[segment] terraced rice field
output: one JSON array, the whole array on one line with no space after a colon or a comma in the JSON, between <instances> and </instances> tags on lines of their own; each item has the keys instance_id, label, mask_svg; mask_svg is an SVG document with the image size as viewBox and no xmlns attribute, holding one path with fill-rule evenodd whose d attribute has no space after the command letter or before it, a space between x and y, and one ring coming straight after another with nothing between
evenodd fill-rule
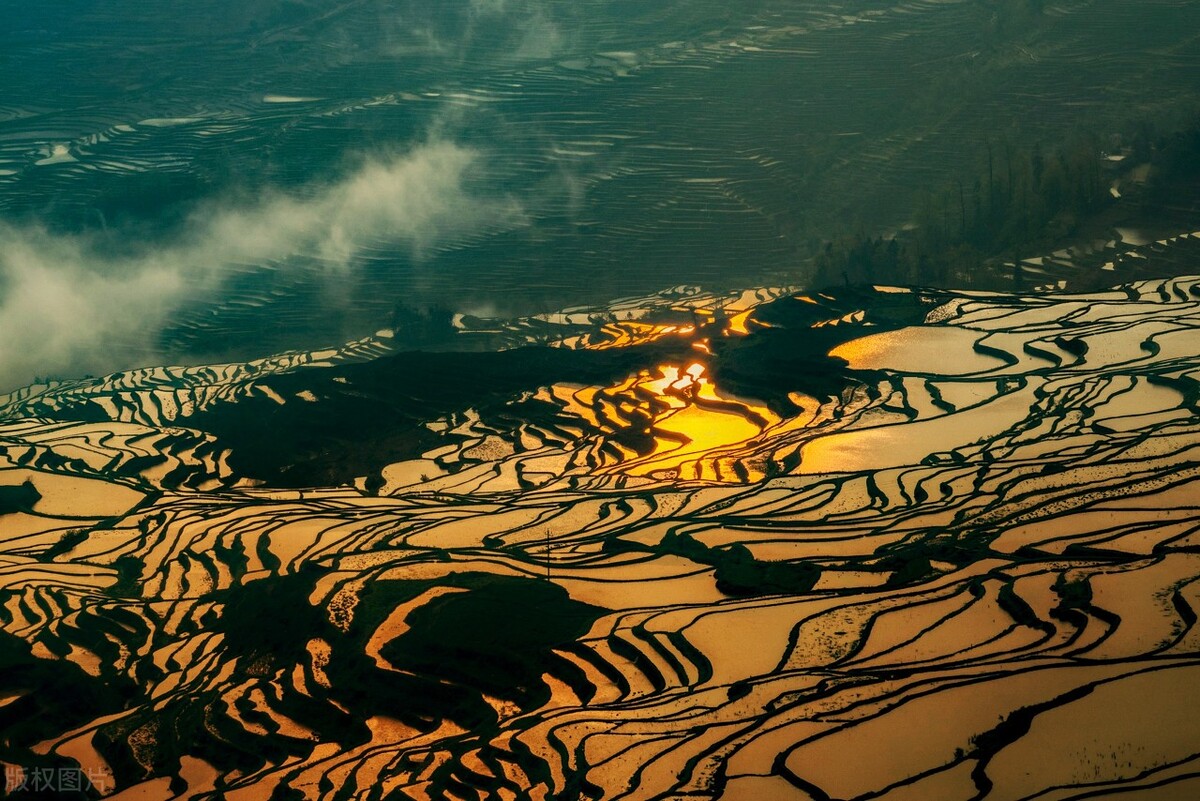
<instances>
[{"instance_id":1,"label":"terraced rice field","mask_svg":"<svg viewBox=\"0 0 1200 801\"><path fill-rule=\"evenodd\" d=\"M1116 167L1138 123L1178 126L1200 99L1200 4L1189 0L687 0L551 3L544 0L203 0L165 12L140 0L70 1L5 10L0 33L0 584L0 797L256 799L1063 800L1200 798L1200 237L1191 200L1142 202L1151 163ZM1051 154L1072 131L1088 131L1109 167L1120 214L1087 222L1074 245L1032 259L1024 249L978 266L977 284L1011 292L879 286L806 289L825 240L905 229L929 193L1042 145Z\"/></svg>"},{"instance_id":2,"label":"terraced rice field","mask_svg":"<svg viewBox=\"0 0 1200 801\"><path fill-rule=\"evenodd\" d=\"M1200 277L1133 281L1101 292L1017 294L876 288L817 295L786 287L723 294L682 288L602 308L580 308L514 321L460 319L460 334L508 344L489 353L427 355L391 351L387 332L336 350L200 368L150 369L23 389L0 404L0 757L12 778L78 766L97 790L120 798L973 799L1188 798L1200 790L1200 631L1200 417ZM1191 236L1146 248L1159 254L1188 252Z\"/></svg>"}]
</instances>

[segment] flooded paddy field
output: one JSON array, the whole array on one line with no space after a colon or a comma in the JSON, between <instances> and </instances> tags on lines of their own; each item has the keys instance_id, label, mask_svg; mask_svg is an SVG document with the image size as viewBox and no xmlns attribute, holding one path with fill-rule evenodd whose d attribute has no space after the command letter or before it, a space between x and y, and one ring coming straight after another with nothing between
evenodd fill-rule
<instances>
[{"instance_id":1,"label":"flooded paddy field","mask_svg":"<svg viewBox=\"0 0 1200 801\"><path fill-rule=\"evenodd\" d=\"M576 308L529 319L460 321L460 335L507 343L488 353L428 354L394 351L388 331L326 352L293 352L251 363L134 371L18 390L0 404L0 616L2 760L10 771L84 770L95 792L122 798L975 798L1190 797L1200 751L1194 716L1200 647L1195 626L1200 572L1200 432L1197 427L1200 278L1137 280L1098 292L1015 294L877 287L813 293L786 286L725 294L682 288L599 309Z\"/></svg>"},{"instance_id":2,"label":"flooded paddy field","mask_svg":"<svg viewBox=\"0 0 1200 801\"><path fill-rule=\"evenodd\" d=\"M1200 795L1200 214L1200 125L1183 134L1200 103L1200 4L1186 0L670 0L666 2L503 0L204 1L167 12L130 0L0 11L0 621L0 753L5 797L308 801L355 799L913 799L1190 799Z\"/></svg>"}]
</instances>

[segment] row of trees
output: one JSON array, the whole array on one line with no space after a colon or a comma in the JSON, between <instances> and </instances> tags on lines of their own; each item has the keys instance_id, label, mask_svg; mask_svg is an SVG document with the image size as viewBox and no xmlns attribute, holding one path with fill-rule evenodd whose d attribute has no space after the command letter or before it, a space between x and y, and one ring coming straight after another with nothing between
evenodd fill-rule
<instances>
[{"instance_id":1,"label":"row of trees","mask_svg":"<svg viewBox=\"0 0 1200 801\"><path fill-rule=\"evenodd\" d=\"M957 181L920 201L912 227L893 238L849 236L828 243L816 261L815 284L886 282L924 284L969 280L984 260L999 257L1015 258L1073 233L1080 223L1110 201L1100 142L1093 137L1081 137L1048 154L1039 145L1015 152L1008 142L986 144L986 163L974 179Z\"/></svg>"}]
</instances>

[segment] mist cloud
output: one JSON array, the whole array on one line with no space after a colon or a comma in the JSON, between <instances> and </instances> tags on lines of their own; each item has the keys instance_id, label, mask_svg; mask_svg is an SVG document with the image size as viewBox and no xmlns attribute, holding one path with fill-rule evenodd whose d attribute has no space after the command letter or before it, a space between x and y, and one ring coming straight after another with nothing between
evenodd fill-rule
<instances>
[{"instance_id":1,"label":"mist cloud","mask_svg":"<svg viewBox=\"0 0 1200 801\"><path fill-rule=\"evenodd\" d=\"M356 253L368 244L383 241L409 248L415 258L446 238L490 227L510 227L521 223L522 211L516 200L473 193L466 185L470 171L480 163L480 153L446 141L433 141L397 157L368 159L339 182L306 188L303 195L267 194L252 202L211 202L197 209L176 239L124 258L109 256L90 235L54 235L38 227L0 224L0 388L19 386L38 376L105 372L123 367L131 352L138 351L145 357L175 310L195 295L218 290L230 274L230 265L281 262L296 254L316 258L330 270L352 271Z\"/></svg>"}]
</instances>

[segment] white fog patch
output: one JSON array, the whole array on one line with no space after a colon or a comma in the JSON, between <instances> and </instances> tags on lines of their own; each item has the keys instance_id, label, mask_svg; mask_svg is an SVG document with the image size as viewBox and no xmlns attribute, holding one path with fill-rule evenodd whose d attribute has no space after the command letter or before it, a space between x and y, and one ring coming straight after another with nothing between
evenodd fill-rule
<instances>
[{"instance_id":1,"label":"white fog patch","mask_svg":"<svg viewBox=\"0 0 1200 801\"><path fill-rule=\"evenodd\" d=\"M283 262L294 254L320 258L333 270L352 271L356 254L367 244L384 241L408 248L417 260L431 247L449 237L486 228L506 228L523 223L523 212L516 199L475 194L463 186L469 170L480 162L479 152L437 139L396 157L368 159L339 182L306 189L304 195L266 194L252 202L209 202L197 210L177 239L121 259L106 254L91 235L54 235L38 227L0 224L0 388L10 388L41 376L102 372L123 367L122 355L135 350L146 359L171 315L187 298L220 289L232 265Z\"/></svg>"}]
</instances>

